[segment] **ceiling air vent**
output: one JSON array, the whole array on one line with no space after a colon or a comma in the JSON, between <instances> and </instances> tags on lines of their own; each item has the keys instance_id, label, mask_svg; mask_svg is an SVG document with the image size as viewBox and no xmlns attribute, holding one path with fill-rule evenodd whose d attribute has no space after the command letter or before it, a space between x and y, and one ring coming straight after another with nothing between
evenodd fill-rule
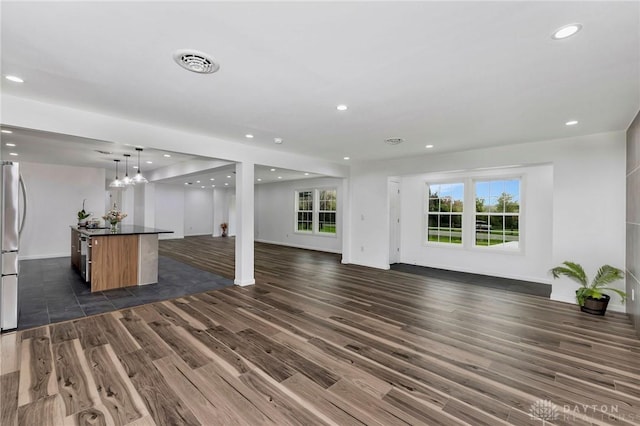
<instances>
[{"instance_id":1,"label":"ceiling air vent","mask_svg":"<svg viewBox=\"0 0 640 426\"><path fill-rule=\"evenodd\" d=\"M219 70L220 66L208 54L195 50L188 49L190 50L180 50L174 53L173 57L177 64L185 69L196 73L205 74L214 73Z\"/></svg>"},{"instance_id":2,"label":"ceiling air vent","mask_svg":"<svg viewBox=\"0 0 640 426\"><path fill-rule=\"evenodd\" d=\"M113 154L113 152L101 150L96 150L96 152L97 152L104 155L109 155Z\"/></svg>"},{"instance_id":3,"label":"ceiling air vent","mask_svg":"<svg viewBox=\"0 0 640 426\"><path fill-rule=\"evenodd\" d=\"M405 141L401 138L387 138L386 140L385 138L385 143L389 145L397 145Z\"/></svg>"}]
</instances>

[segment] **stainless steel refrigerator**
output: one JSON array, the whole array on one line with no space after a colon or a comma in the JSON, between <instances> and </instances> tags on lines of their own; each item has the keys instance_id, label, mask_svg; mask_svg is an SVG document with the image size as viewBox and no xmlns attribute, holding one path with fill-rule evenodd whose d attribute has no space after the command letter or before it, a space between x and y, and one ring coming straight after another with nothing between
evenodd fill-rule
<instances>
[{"instance_id":1,"label":"stainless steel refrigerator","mask_svg":"<svg viewBox=\"0 0 640 426\"><path fill-rule=\"evenodd\" d=\"M19 241L24 221L24 214L21 223L20 210L24 213L26 212L26 197L23 198L22 210L20 204L20 191L24 193L24 185L20 177L18 163L7 161L1 161L2 171L0 185L0 210L2 214L0 221L1 243L1 274L0 297L0 330L5 331L17 328L18 318L18 276L19 272L18 263Z\"/></svg>"}]
</instances>

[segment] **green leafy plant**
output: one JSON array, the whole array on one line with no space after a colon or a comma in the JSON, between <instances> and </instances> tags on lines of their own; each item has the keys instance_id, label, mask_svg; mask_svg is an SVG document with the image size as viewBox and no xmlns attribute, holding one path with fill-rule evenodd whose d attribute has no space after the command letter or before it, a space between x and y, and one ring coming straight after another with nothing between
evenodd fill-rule
<instances>
[{"instance_id":1,"label":"green leafy plant","mask_svg":"<svg viewBox=\"0 0 640 426\"><path fill-rule=\"evenodd\" d=\"M78 220L82 220L86 219L91 216L91 213L87 213L85 210L85 205L86 199L84 199L83 202L82 206L82 210L77 212Z\"/></svg>"},{"instance_id":2,"label":"green leafy plant","mask_svg":"<svg viewBox=\"0 0 640 426\"><path fill-rule=\"evenodd\" d=\"M554 278L558 278L561 276L566 276L582 285L576 292L576 298L579 305L584 306L585 300L589 297L596 299L601 299L606 291L612 291L618 294L621 298L623 304L626 299L626 293L618 289L607 287L608 284L624 278L624 271L609 265L603 265L598 271L590 285L588 279L584 270L581 265L573 262L565 261L562 266L556 267L550 270Z\"/></svg>"}]
</instances>

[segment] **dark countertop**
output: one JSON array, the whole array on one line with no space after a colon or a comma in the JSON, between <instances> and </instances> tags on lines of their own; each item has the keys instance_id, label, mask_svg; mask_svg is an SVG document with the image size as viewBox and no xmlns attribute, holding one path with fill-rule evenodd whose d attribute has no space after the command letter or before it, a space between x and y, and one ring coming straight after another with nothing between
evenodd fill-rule
<instances>
[{"instance_id":1,"label":"dark countertop","mask_svg":"<svg viewBox=\"0 0 640 426\"><path fill-rule=\"evenodd\" d=\"M86 236L109 236L126 235L149 234L174 233L171 231L134 225L119 225L116 231L112 232L110 228L79 228L75 226L70 227L77 230L82 234Z\"/></svg>"}]
</instances>

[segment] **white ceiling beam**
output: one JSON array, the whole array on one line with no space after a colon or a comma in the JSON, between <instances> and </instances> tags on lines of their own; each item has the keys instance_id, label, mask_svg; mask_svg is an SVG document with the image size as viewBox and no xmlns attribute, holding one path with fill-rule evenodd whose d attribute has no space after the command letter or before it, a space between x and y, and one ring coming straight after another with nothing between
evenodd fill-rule
<instances>
[{"instance_id":1,"label":"white ceiling beam","mask_svg":"<svg viewBox=\"0 0 640 426\"><path fill-rule=\"evenodd\" d=\"M178 177L183 177L187 178L193 176L205 173L210 172L216 169L235 164L232 162L217 160L190 160L155 169L144 176L150 181L158 181Z\"/></svg>"},{"instance_id":2,"label":"white ceiling beam","mask_svg":"<svg viewBox=\"0 0 640 426\"><path fill-rule=\"evenodd\" d=\"M21 127L125 144L140 145L152 148L221 159L232 162L250 161L256 164L302 171L334 177L348 177L349 167L313 157L235 143L210 136L162 126L130 120L89 111L77 109L4 94L1 101L2 115L0 119L3 125Z\"/></svg>"}]
</instances>

